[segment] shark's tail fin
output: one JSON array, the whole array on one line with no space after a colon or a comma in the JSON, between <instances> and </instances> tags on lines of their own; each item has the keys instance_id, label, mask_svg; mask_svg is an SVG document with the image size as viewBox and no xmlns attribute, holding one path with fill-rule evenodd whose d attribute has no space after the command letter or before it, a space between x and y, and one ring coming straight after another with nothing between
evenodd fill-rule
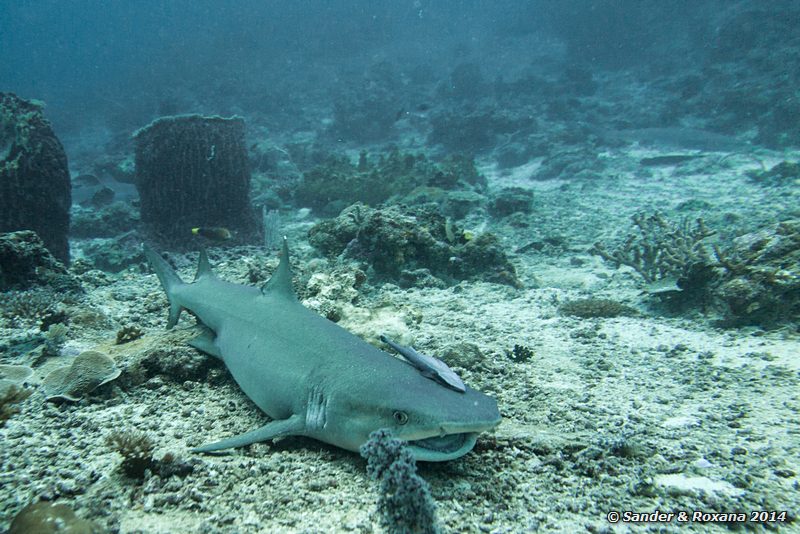
<instances>
[{"instance_id":1,"label":"shark's tail fin","mask_svg":"<svg viewBox=\"0 0 800 534\"><path fill-rule=\"evenodd\" d=\"M168 323L167 328L170 329L174 327L179 318L182 307L176 301L173 294L176 288L184 283L168 263L157 253L152 248L145 244L143 246L145 254L151 266L155 271L167 296L170 306Z\"/></svg>"}]
</instances>

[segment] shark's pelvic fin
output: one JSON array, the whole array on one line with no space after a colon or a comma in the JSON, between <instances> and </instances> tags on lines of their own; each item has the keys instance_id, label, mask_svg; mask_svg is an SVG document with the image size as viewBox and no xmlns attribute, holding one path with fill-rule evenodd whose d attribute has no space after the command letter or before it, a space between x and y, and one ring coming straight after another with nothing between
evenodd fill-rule
<instances>
[{"instance_id":1,"label":"shark's pelvic fin","mask_svg":"<svg viewBox=\"0 0 800 534\"><path fill-rule=\"evenodd\" d=\"M215 340L215 336L214 332L202 325L202 332L194 338L188 341L189 345L203 352L219 359L223 359Z\"/></svg>"},{"instance_id":2,"label":"shark's pelvic fin","mask_svg":"<svg viewBox=\"0 0 800 534\"><path fill-rule=\"evenodd\" d=\"M296 296L292 284L292 273L289 258L288 240L284 235L282 243L282 250L279 264L272 276L261 289L263 294L277 294L292 300L296 300Z\"/></svg>"},{"instance_id":3,"label":"shark's pelvic fin","mask_svg":"<svg viewBox=\"0 0 800 534\"><path fill-rule=\"evenodd\" d=\"M298 415L293 415L286 419L273 421L255 430L230 438L192 449L193 452L209 452L244 446L263 441L289 435L303 435L305 426L304 418Z\"/></svg>"},{"instance_id":4,"label":"shark's pelvic fin","mask_svg":"<svg viewBox=\"0 0 800 534\"><path fill-rule=\"evenodd\" d=\"M170 305L167 329L173 328L178 321L182 307L173 299L173 293L176 288L184 284L178 275L170 265L162 257L146 244L143 245L144 252L151 266L156 273L167 296Z\"/></svg>"},{"instance_id":5,"label":"shark's pelvic fin","mask_svg":"<svg viewBox=\"0 0 800 534\"><path fill-rule=\"evenodd\" d=\"M195 276L194 281L206 276L215 277L215 275L209 262L207 253L205 249L201 249L199 257L197 271Z\"/></svg>"}]
</instances>

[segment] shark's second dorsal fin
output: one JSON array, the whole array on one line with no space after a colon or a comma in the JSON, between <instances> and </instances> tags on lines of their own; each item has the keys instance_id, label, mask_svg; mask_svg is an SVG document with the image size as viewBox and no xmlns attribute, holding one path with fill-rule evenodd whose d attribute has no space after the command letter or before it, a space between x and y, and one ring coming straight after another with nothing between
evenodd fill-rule
<instances>
[{"instance_id":1,"label":"shark's second dorsal fin","mask_svg":"<svg viewBox=\"0 0 800 534\"><path fill-rule=\"evenodd\" d=\"M292 283L292 273L289 258L288 240L284 235L282 243L282 249L280 261L276 270L268 281L264 285L261 290L263 294L275 294L280 295L286 298L296 299Z\"/></svg>"},{"instance_id":2,"label":"shark's second dorsal fin","mask_svg":"<svg viewBox=\"0 0 800 534\"><path fill-rule=\"evenodd\" d=\"M207 253L205 249L201 249L199 256L197 271L194 278L194 281L207 276L215 277L209 261Z\"/></svg>"}]
</instances>

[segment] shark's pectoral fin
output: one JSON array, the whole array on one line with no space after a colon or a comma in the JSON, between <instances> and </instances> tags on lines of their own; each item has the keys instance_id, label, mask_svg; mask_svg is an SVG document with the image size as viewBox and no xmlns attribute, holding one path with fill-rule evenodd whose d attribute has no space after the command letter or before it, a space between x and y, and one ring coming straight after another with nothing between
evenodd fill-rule
<instances>
[{"instance_id":1,"label":"shark's pectoral fin","mask_svg":"<svg viewBox=\"0 0 800 534\"><path fill-rule=\"evenodd\" d=\"M293 415L286 419L273 421L255 430L231 438L208 444L192 449L192 452L209 452L238 447L240 447L254 443L289 435L303 435L305 428L304 417Z\"/></svg>"},{"instance_id":2,"label":"shark's pectoral fin","mask_svg":"<svg viewBox=\"0 0 800 534\"><path fill-rule=\"evenodd\" d=\"M188 341L189 345L205 353L217 358L222 359L222 356L215 342L215 333L203 325L201 334Z\"/></svg>"}]
</instances>

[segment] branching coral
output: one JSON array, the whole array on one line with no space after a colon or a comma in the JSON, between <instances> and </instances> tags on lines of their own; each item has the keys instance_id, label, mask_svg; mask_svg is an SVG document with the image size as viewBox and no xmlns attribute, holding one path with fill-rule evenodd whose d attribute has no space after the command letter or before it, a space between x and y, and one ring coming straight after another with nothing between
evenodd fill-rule
<instances>
[{"instance_id":1,"label":"branching coral","mask_svg":"<svg viewBox=\"0 0 800 534\"><path fill-rule=\"evenodd\" d=\"M123 460L120 465L124 473L131 478L140 479L144 478L146 469L154 470L156 463L153 456L154 445L152 441L146 434L137 432L127 431L120 431L110 434L107 438L107 443L110 447L123 456Z\"/></svg>"},{"instance_id":2,"label":"branching coral","mask_svg":"<svg viewBox=\"0 0 800 534\"><path fill-rule=\"evenodd\" d=\"M142 337L144 333L141 329L133 325L127 325L118 330L116 336L116 344L119 345L127 343L133 341Z\"/></svg>"},{"instance_id":3,"label":"branching coral","mask_svg":"<svg viewBox=\"0 0 800 534\"><path fill-rule=\"evenodd\" d=\"M693 223L686 219L677 224L671 222L658 212L651 214L638 213L633 216L634 230L619 247L610 252L600 243L595 243L590 252L617 266L626 265L632 268L643 277L646 282L651 283L667 280L673 280L677 283L694 278L700 270L705 270L716 263L711 257L703 241L716 233L706 227L703 220L699 218Z\"/></svg>"}]
</instances>

